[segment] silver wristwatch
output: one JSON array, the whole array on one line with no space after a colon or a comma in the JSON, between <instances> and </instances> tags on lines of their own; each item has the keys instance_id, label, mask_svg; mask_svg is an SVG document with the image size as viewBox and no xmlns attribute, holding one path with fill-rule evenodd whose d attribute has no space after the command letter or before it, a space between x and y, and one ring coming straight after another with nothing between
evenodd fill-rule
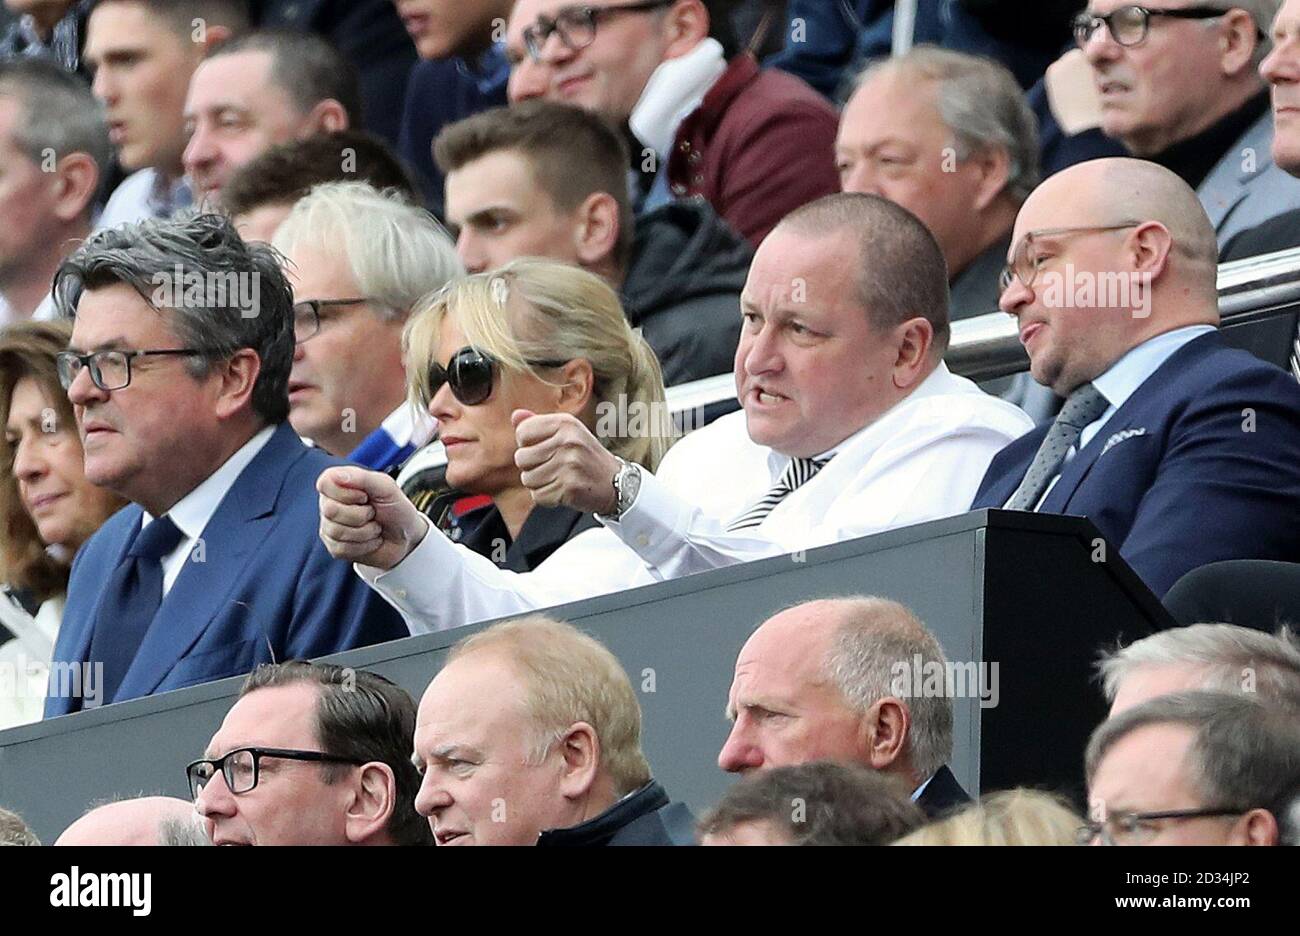
<instances>
[{"instance_id":1,"label":"silver wristwatch","mask_svg":"<svg viewBox=\"0 0 1300 936\"><path fill-rule=\"evenodd\" d=\"M617 520L629 509L636 499L642 481L641 467L620 457L616 456L620 464L620 469L613 477L612 482L616 497L616 504L614 512L608 515L603 515L606 519Z\"/></svg>"}]
</instances>

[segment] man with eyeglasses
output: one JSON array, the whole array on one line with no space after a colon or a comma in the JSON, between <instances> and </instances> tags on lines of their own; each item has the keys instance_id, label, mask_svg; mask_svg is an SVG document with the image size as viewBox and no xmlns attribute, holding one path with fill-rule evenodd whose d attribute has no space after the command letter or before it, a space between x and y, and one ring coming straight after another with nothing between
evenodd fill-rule
<instances>
[{"instance_id":1,"label":"man with eyeglasses","mask_svg":"<svg viewBox=\"0 0 1300 936\"><path fill-rule=\"evenodd\" d=\"M1227 344L1218 332L1217 250L1211 225L1194 192L1172 172L1147 161L1122 158L1083 162L1048 179L1028 199L1018 215L1003 281L1002 310L1016 317L1033 378L1065 400L1058 418L1010 444L993 459L972 506L1088 516L1158 597L1187 571L1216 560L1243 558L1300 561L1300 387L1283 371Z\"/></svg>"},{"instance_id":2,"label":"man with eyeglasses","mask_svg":"<svg viewBox=\"0 0 1300 936\"><path fill-rule=\"evenodd\" d=\"M1074 21L1075 38L1092 68L1101 107L1101 129L1133 154L1168 167L1196 190L1215 229L1220 250L1238 233L1257 225L1300 202L1300 183L1274 164L1269 152L1274 128L1266 91L1257 69L1269 50L1268 28L1281 0L1216 0L1200 3L1183 0L1157 0L1141 5L1115 0L1094 0Z\"/></svg>"},{"instance_id":3,"label":"man with eyeglasses","mask_svg":"<svg viewBox=\"0 0 1300 936\"><path fill-rule=\"evenodd\" d=\"M385 472L397 467L432 437L434 427L428 415L407 403L401 339L408 314L419 298L437 290L464 272L451 240L435 219L421 208L360 182L336 182L316 186L306 197L298 201L277 230L271 243L287 257L286 271L294 290L295 346L288 386L291 424L298 433L326 451L368 468Z\"/></svg>"},{"instance_id":4,"label":"man with eyeglasses","mask_svg":"<svg viewBox=\"0 0 1300 936\"><path fill-rule=\"evenodd\" d=\"M1183 692L1150 700L1108 719L1092 734L1085 756L1091 822L1079 830L1081 844L1136 845L1279 845L1279 818L1300 784L1300 734L1293 713L1266 706L1243 694L1210 692Z\"/></svg>"},{"instance_id":5,"label":"man with eyeglasses","mask_svg":"<svg viewBox=\"0 0 1300 936\"><path fill-rule=\"evenodd\" d=\"M723 219L755 245L791 210L839 189L832 158L837 122L834 109L802 80L776 70L761 70L751 54L737 53L724 3L710 4L702 0L648 0L575 4L569 0L517 0L507 28L506 55L512 67L508 91L512 103L538 96L595 111L627 127L636 144L632 155L639 213L676 199L701 195Z\"/></svg>"},{"instance_id":6,"label":"man with eyeglasses","mask_svg":"<svg viewBox=\"0 0 1300 936\"><path fill-rule=\"evenodd\" d=\"M328 664L293 661L257 667L245 680L237 700L208 744L205 756L185 768L190 792L211 841L218 845L432 845L429 825L415 812L415 796L421 780L410 758L417 716L415 702L403 689L377 674Z\"/></svg>"},{"instance_id":7,"label":"man with eyeglasses","mask_svg":"<svg viewBox=\"0 0 1300 936\"><path fill-rule=\"evenodd\" d=\"M304 446L289 424L286 388L293 350L291 291L270 249L245 243L227 220L212 214L175 222L150 221L98 233L63 263L55 277L54 293L59 312L75 321L69 348L56 361L81 433L87 479L133 502L104 524L76 556L53 659L63 668L75 667L95 680L98 699L115 702L248 672L258 662L332 653L406 635L400 619L335 564L313 538L317 507L312 482L323 469L341 462ZM75 686L52 683L45 710L46 717L78 711L83 705Z\"/></svg>"}]
</instances>

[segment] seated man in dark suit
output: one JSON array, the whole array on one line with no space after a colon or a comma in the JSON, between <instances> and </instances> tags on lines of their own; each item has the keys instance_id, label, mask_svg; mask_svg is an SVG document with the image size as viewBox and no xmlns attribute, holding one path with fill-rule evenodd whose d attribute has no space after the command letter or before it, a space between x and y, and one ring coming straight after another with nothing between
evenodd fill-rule
<instances>
[{"instance_id":1,"label":"seated man in dark suit","mask_svg":"<svg viewBox=\"0 0 1300 936\"><path fill-rule=\"evenodd\" d=\"M537 615L498 624L458 642L450 651L444 666L423 694L416 723L414 760L423 777L415 808L428 819L438 845L693 845L693 817L683 804L671 804L663 787L653 779L640 743L641 713L634 689L617 659L602 644L567 624Z\"/></svg>"},{"instance_id":2,"label":"seated man in dark suit","mask_svg":"<svg viewBox=\"0 0 1300 936\"><path fill-rule=\"evenodd\" d=\"M62 264L53 291L61 314L75 318L70 348L56 357L83 439L86 478L131 500L84 545L74 561L45 711L46 717L74 712L90 702L120 701L247 672L260 662L322 655L406 635L399 617L327 554L317 538L315 477L339 460L305 446L288 424L287 382L294 352L292 293L269 247L245 244L224 217L204 215L180 222L148 221L98 233ZM72 671L83 673L79 694L68 691Z\"/></svg>"},{"instance_id":3,"label":"seated man in dark suit","mask_svg":"<svg viewBox=\"0 0 1300 936\"><path fill-rule=\"evenodd\" d=\"M1023 206L1017 224L1000 307L1017 318L1034 379L1067 400L1058 418L1010 444L993 459L972 505L1087 516L1159 597L1185 572L1216 560L1235 558L1300 560L1300 388L1289 375L1245 352L1229 348L1217 331L1216 248L1211 224L1191 189L1171 172L1148 161L1107 159L1076 165L1047 180Z\"/></svg>"},{"instance_id":4,"label":"seated man in dark suit","mask_svg":"<svg viewBox=\"0 0 1300 936\"><path fill-rule=\"evenodd\" d=\"M726 710L733 727L719 755L719 767L729 772L743 772L822 760L856 763L898 778L927 816L935 816L970 799L946 765L952 753L953 700L945 693L929 693L911 677L919 657L921 674L948 668L939 642L905 606L875 597L857 597L805 602L778 613L755 630L739 654Z\"/></svg>"},{"instance_id":5,"label":"seated man in dark suit","mask_svg":"<svg viewBox=\"0 0 1300 936\"><path fill-rule=\"evenodd\" d=\"M415 812L414 799L421 780L410 758L417 710L414 699L403 689L377 674L329 664L291 661L281 664L260 666L246 678L237 700L208 744L204 757L188 765L186 772L195 807L209 839L216 845L431 845L429 825Z\"/></svg>"}]
</instances>

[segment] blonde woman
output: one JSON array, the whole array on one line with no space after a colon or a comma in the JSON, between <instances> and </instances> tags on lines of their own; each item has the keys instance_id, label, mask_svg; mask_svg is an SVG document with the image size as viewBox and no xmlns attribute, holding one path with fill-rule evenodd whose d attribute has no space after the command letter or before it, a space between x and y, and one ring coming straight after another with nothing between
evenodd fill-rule
<instances>
[{"instance_id":1,"label":"blonde woman","mask_svg":"<svg viewBox=\"0 0 1300 936\"><path fill-rule=\"evenodd\" d=\"M1030 789L1019 788L990 794L943 819L925 826L898 841L895 845L972 845L976 846L1075 845L1084 822L1064 800L1052 794Z\"/></svg>"},{"instance_id":2,"label":"blonde woman","mask_svg":"<svg viewBox=\"0 0 1300 936\"><path fill-rule=\"evenodd\" d=\"M85 480L83 451L72 408L57 376L54 355L66 348L71 332L70 323L22 322L0 330L0 422L5 432L0 452L0 590L0 660L23 676L19 690L0 699L0 728L39 720L43 711L44 675L48 668L61 619L71 562L77 550L125 501Z\"/></svg>"},{"instance_id":3,"label":"blonde woman","mask_svg":"<svg viewBox=\"0 0 1300 936\"><path fill-rule=\"evenodd\" d=\"M628 325L615 293L599 277L568 265L521 258L496 271L460 279L416 305L403 335L404 359L410 396L437 421L439 436L447 451L446 481L462 493L488 495L492 505L460 520L454 529L460 542L506 569L529 572L574 535L597 525L593 516L564 507L536 507L515 463L516 440L513 414L524 411L536 414L567 413L582 421L615 454L653 471L671 441L670 424L643 425L644 432L618 434L619 420L602 418L632 404L667 417L662 378L653 350Z\"/></svg>"}]
</instances>

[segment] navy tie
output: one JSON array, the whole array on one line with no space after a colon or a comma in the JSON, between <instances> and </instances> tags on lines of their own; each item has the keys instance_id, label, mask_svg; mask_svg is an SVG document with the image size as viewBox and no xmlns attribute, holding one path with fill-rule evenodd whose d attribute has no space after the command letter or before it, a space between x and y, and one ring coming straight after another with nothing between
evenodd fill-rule
<instances>
[{"instance_id":1,"label":"navy tie","mask_svg":"<svg viewBox=\"0 0 1300 936\"><path fill-rule=\"evenodd\" d=\"M96 619L88 658L91 664L102 663L101 698L105 702L113 702L118 689L143 641L162 601L164 576L161 560L177 547L185 536L167 515L154 520L135 537L122 561L106 583Z\"/></svg>"}]
</instances>

